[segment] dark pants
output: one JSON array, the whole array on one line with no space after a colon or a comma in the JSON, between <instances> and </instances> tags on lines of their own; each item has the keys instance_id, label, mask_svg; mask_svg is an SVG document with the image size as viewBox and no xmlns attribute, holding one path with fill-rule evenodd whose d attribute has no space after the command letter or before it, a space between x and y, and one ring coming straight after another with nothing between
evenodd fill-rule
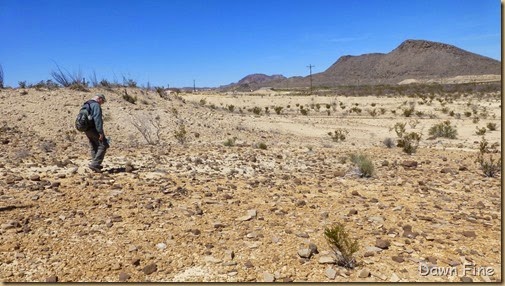
<instances>
[{"instance_id":1,"label":"dark pants","mask_svg":"<svg viewBox=\"0 0 505 286\"><path fill-rule=\"evenodd\" d=\"M89 140L90 145L90 149L91 161L90 166L97 167L101 166L101 164L104 158L106 151L109 146L107 143L105 137L103 141L100 141L98 132L94 129L92 129L85 132L86 135Z\"/></svg>"}]
</instances>

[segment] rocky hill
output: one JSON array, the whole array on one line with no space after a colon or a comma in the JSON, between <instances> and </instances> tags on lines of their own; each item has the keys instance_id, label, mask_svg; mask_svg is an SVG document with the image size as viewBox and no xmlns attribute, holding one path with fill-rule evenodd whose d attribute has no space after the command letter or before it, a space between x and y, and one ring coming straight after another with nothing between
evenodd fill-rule
<instances>
[{"instance_id":1,"label":"rocky hill","mask_svg":"<svg viewBox=\"0 0 505 286\"><path fill-rule=\"evenodd\" d=\"M405 80L424 80L450 78L458 76L481 75L501 75L501 62L496 60L473 53L448 44L422 40L406 40L395 49L386 54L378 53L373 53L356 56L347 55L341 57L324 72L313 74L313 85L318 86L327 86L373 84L396 84ZM261 87L268 86L280 88L291 87L307 87L310 83L309 76L304 77L294 77L282 80L255 82L255 87Z\"/></svg>"}]
</instances>

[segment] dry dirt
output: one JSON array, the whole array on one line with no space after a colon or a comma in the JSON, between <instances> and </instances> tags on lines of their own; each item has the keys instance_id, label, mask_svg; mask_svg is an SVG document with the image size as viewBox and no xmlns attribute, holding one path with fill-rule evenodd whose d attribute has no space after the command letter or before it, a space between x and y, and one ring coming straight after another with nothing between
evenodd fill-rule
<instances>
[{"instance_id":1,"label":"dry dirt","mask_svg":"<svg viewBox=\"0 0 505 286\"><path fill-rule=\"evenodd\" d=\"M476 129L495 122L497 131L486 131L485 138L501 151L501 100L499 95L465 95L443 105L438 100L422 103L420 98L382 97L301 97L264 91L262 95L234 94L184 94L163 99L156 93L130 89L128 93L139 98L134 106L122 98L123 90L82 92L61 89L55 91L29 90L0 90L0 106L3 115L0 124L0 280L9 282L190 281L299 281L314 282L467 281L501 281L501 173L494 178L486 177L475 162L481 136L475 134ZM73 131L73 121L80 105L97 92L105 93L109 101L103 106L106 133L112 141L104 162L105 171L98 175L87 170L87 142L83 135ZM332 252L324 237L324 229L342 222L351 236L359 241L360 249L355 255L358 265L352 270L335 265ZM399 148L386 148L382 140L397 137L390 129L397 122L407 122L407 129L422 133L423 137L418 152L408 156ZM157 123L161 126L160 143L149 146L131 122ZM348 158L350 154L367 154L374 163L375 173L372 178L361 178L357 169ZM428 128L447 119L458 131L458 139L429 138ZM328 133L339 128L346 128L349 132L344 142L333 142ZM181 145L173 135L180 125L185 125L187 143ZM402 110L411 106L424 114L405 118ZM464 114L473 110L477 113L478 123ZM384 108L385 114L371 115L368 110ZM247 110L255 107L262 108L259 116ZM310 111L307 116L301 114L297 104ZM362 108L361 114L347 112L353 107ZM282 115L275 114L274 106L283 106ZM224 142L233 138L235 146L225 146ZM433 271L423 276L427 266ZM445 269L456 275L441 273ZM501 153L490 154L497 158Z\"/></svg>"}]
</instances>

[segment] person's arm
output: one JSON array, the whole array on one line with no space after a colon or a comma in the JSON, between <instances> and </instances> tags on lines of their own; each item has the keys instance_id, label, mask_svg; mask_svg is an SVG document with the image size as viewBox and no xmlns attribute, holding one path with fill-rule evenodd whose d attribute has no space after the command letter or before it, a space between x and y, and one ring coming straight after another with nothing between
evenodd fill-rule
<instances>
[{"instance_id":1,"label":"person's arm","mask_svg":"<svg viewBox=\"0 0 505 286\"><path fill-rule=\"evenodd\" d=\"M99 138L100 141L102 141L106 138L105 137L103 129L103 125L102 112L101 108L99 104L93 104L91 105L92 109L93 119L95 127L100 137Z\"/></svg>"}]
</instances>

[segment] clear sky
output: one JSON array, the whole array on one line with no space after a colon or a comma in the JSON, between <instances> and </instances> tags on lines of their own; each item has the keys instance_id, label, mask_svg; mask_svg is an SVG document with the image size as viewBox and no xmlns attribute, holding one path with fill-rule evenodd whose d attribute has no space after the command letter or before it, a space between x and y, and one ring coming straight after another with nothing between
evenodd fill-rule
<instances>
[{"instance_id":1,"label":"clear sky","mask_svg":"<svg viewBox=\"0 0 505 286\"><path fill-rule=\"evenodd\" d=\"M94 70L99 79L122 80L123 75L145 86L148 80L152 86L191 87L194 79L197 87L215 87L235 82L251 73L280 74L287 76L305 76L309 74L308 64L314 65L313 73L322 72L342 56L379 52L388 53L407 39L421 39L451 44L468 51L501 60L501 2L497 0L243 0L147 0L138 1L116 0L0 0L0 64L3 68L5 85L17 88L19 80L34 83L51 78L50 74L58 65L72 73L80 70L87 78Z\"/></svg>"}]
</instances>

